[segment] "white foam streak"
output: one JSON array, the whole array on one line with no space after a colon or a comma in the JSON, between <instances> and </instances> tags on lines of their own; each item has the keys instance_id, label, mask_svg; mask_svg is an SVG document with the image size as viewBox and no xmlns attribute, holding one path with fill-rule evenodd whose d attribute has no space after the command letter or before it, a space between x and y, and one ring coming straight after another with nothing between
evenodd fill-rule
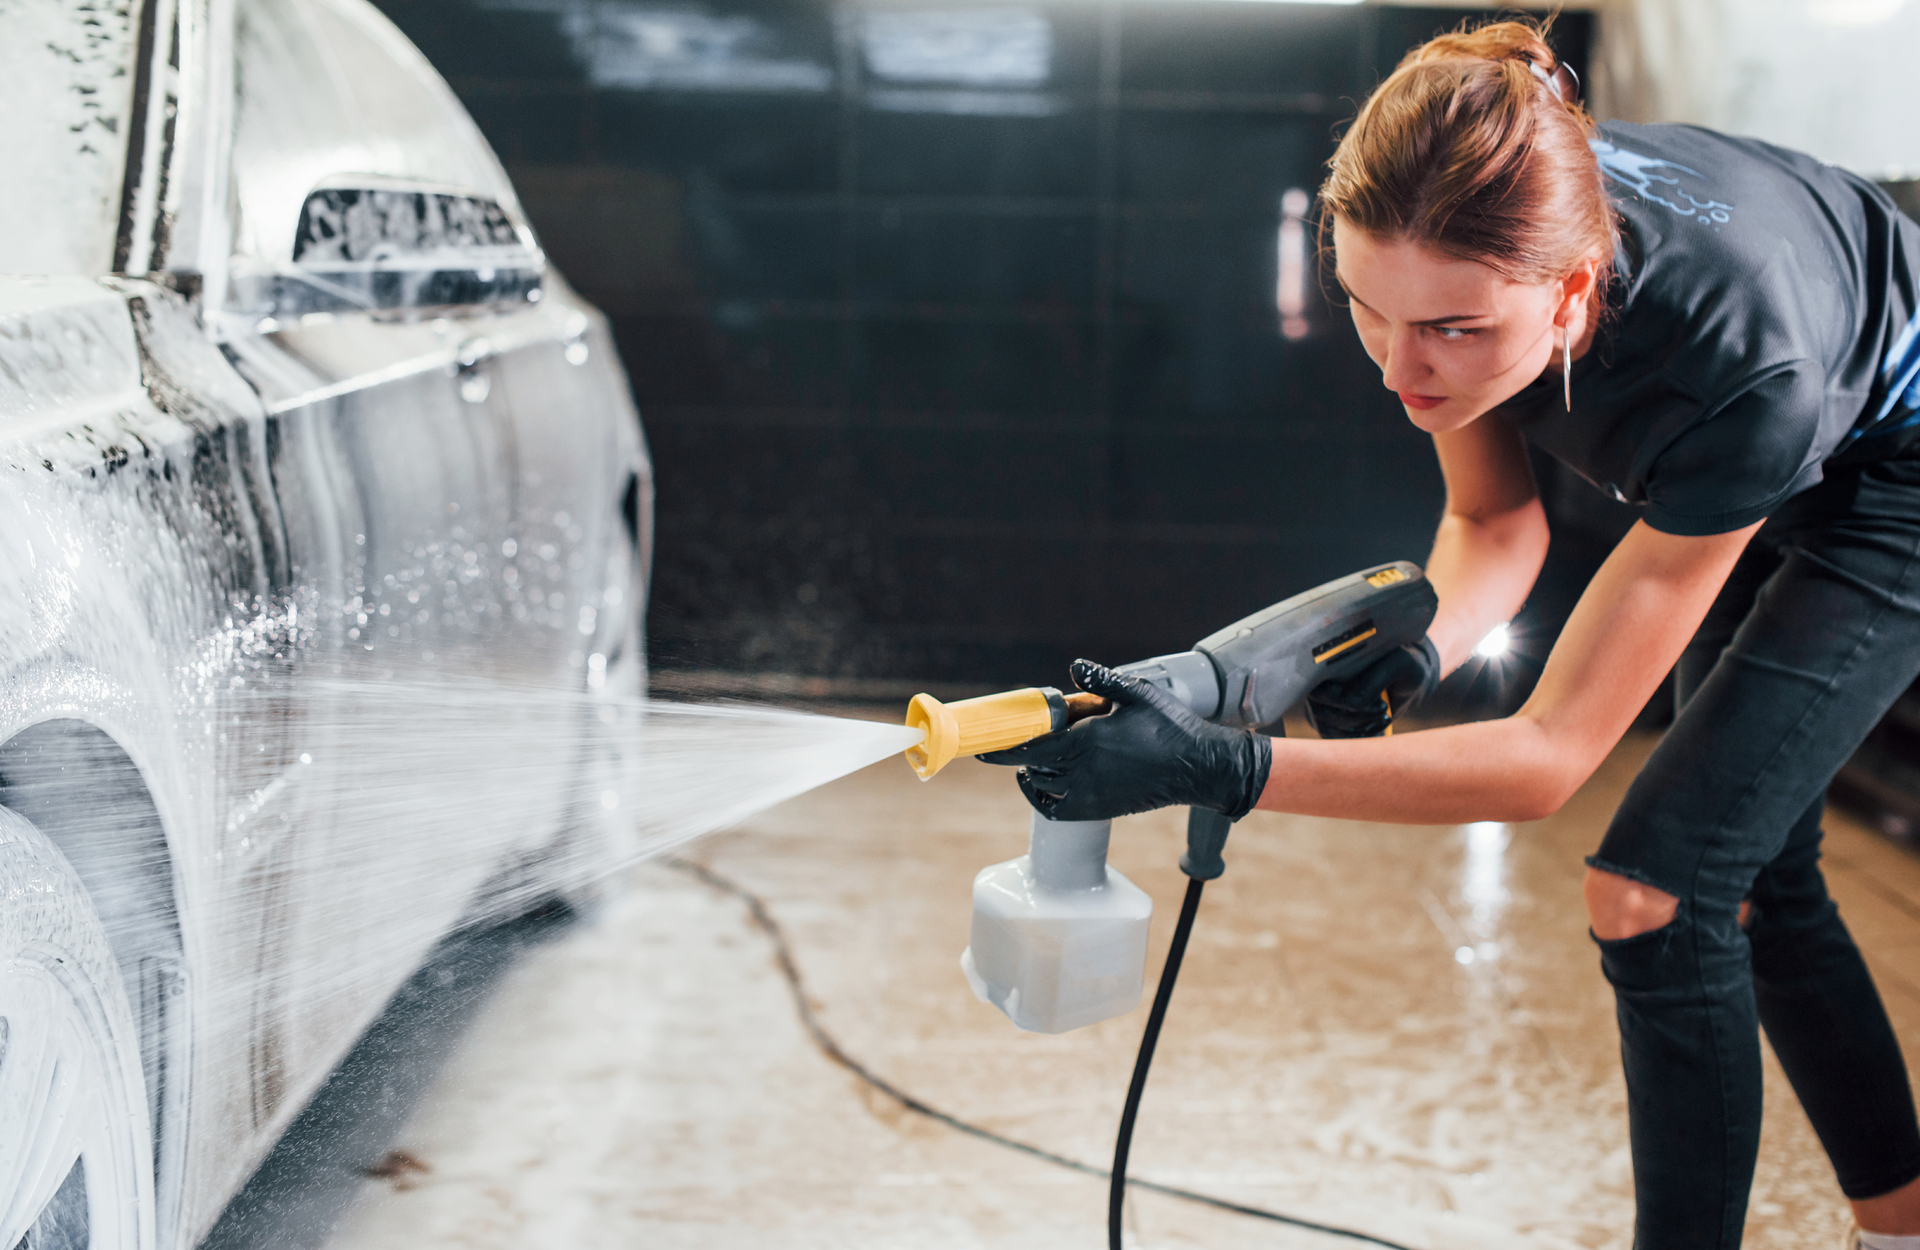
<instances>
[{"instance_id":1,"label":"white foam streak","mask_svg":"<svg viewBox=\"0 0 1920 1250\"><path fill-rule=\"evenodd\" d=\"M155 957L184 976L191 1002L192 1050L222 1069L209 1097L241 1100L268 1141L413 968L453 929L501 921L558 900L589 909L611 893L622 868L741 821L784 800L906 749L920 734L895 725L749 706L678 704L557 690L500 673L497 657L445 655L447 674L400 678L369 660L290 680L270 663L220 691L220 710L207 727L227 768L211 830L174 830L174 854L141 832L155 823L154 794L111 737L76 721L48 721L0 749L0 802L39 824L84 865L83 875L135 999ZM153 905L171 879L187 883L176 893L185 948Z\"/></svg>"}]
</instances>

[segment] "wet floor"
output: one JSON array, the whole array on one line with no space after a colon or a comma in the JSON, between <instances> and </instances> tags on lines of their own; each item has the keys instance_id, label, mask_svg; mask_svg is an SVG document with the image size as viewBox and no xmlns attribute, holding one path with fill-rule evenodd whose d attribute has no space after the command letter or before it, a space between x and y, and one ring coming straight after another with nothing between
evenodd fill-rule
<instances>
[{"instance_id":1,"label":"wet floor","mask_svg":"<svg viewBox=\"0 0 1920 1250\"><path fill-rule=\"evenodd\" d=\"M1627 1247L1631 1194L1612 1005L1580 912L1581 863L1650 742L1631 739L1562 813L1538 824L1425 829L1255 815L1234 831L1226 877L1208 887L1140 1119L1133 1173L1418 1248ZM1104 1245L1105 1184L960 1133L901 1107L824 1057L802 1029L767 940L739 899L671 866L647 865L608 916L527 947L463 1030L410 1120L352 1148L366 1155L325 1245L331 1250L524 1247L1042 1248ZM1026 811L1006 772L963 760L926 785L891 761L810 794L693 848L691 856L760 896L786 933L820 1021L853 1056L929 1105L1070 1158L1104 1166L1146 1010L1058 1038L1024 1035L970 994L959 968L975 871L1024 851ZM1910 1057L1920 1054L1920 860L1839 814L1830 819L1827 869L1846 918L1865 947ZM1774 1248L1838 1245L1846 1214L1824 1156L1769 1056L1766 1117L1747 1245ZM1138 1192L1128 1210L1130 1240L1141 1247L1327 1247L1362 1244ZM1182 819L1167 812L1118 824L1112 862L1155 897L1153 976L1180 900Z\"/></svg>"}]
</instances>

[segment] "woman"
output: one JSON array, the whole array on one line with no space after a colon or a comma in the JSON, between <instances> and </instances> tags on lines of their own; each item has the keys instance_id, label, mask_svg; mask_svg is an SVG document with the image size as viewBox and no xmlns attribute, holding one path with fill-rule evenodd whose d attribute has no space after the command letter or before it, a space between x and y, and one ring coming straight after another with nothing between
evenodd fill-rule
<instances>
[{"instance_id":1,"label":"woman","mask_svg":"<svg viewBox=\"0 0 1920 1250\"><path fill-rule=\"evenodd\" d=\"M1615 988L1629 1100L1640 1250L1738 1246L1761 1125L1760 1027L1764 1027L1836 1169L1868 1250L1920 1250L1920 1134L1900 1050L1866 968L1827 894L1817 863L1827 782L1920 669L1920 445L1919 231L1872 184L1794 153L1689 127L1592 125L1536 27L1507 22L1438 38L1411 53L1368 101L1340 144L1320 198L1338 275L1363 344L1416 425L1434 437L1448 503L1426 569L1441 598L1428 638L1312 701L1323 741L1275 739L1206 725L1149 686L1080 661L1075 680L1120 704L1114 713L991 759L1020 765L1028 798L1057 819L1095 819L1174 804L1422 823L1537 819L1555 811L1593 772L1672 669L1682 708L1590 859L1584 894L1604 973ZM1507 719L1344 741L1381 730L1523 605L1547 551L1548 527L1528 466L1530 441L1641 513L1574 610L1527 705Z\"/></svg>"}]
</instances>

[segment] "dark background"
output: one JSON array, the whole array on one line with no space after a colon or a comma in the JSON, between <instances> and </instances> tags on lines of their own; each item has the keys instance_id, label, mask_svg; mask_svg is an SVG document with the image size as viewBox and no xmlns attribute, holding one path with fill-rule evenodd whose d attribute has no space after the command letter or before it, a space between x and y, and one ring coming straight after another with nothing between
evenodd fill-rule
<instances>
[{"instance_id":1,"label":"dark background","mask_svg":"<svg viewBox=\"0 0 1920 1250\"><path fill-rule=\"evenodd\" d=\"M571 282L609 315L655 452L659 494L651 634L655 667L943 682L1059 682L1072 655L1124 660L1175 649L1271 601L1374 562L1424 558L1442 496L1429 440L1412 427L1309 270L1306 337L1283 338L1274 302L1281 195L1318 186L1340 124L1410 46L1485 10L1230 3L1046 3L988 8L986 43L938 44L904 73L885 53L911 15L959 8L737 2L698 6L618 0L379 0L449 80L507 166L548 251ZM1585 75L1588 15L1563 14L1554 28L1559 53Z\"/></svg>"}]
</instances>

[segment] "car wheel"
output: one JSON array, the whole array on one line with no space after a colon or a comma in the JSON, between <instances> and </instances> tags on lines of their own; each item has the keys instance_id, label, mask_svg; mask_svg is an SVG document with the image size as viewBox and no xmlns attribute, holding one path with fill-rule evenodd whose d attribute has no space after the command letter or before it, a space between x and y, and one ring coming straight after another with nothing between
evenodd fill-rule
<instances>
[{"instance_id":1,"label":"car wheel","mask_svg":"<svg viewBox=\"0 0 1920 1250\"><path fill-rule=\"evenodd\" d=\"M10 809L0 808L0 1246L13 1250L152 1250L156 1239L151 1133L135 1019L103 927L84 887L65 857L32 823Z\"/></svg>"}]
</instances>

